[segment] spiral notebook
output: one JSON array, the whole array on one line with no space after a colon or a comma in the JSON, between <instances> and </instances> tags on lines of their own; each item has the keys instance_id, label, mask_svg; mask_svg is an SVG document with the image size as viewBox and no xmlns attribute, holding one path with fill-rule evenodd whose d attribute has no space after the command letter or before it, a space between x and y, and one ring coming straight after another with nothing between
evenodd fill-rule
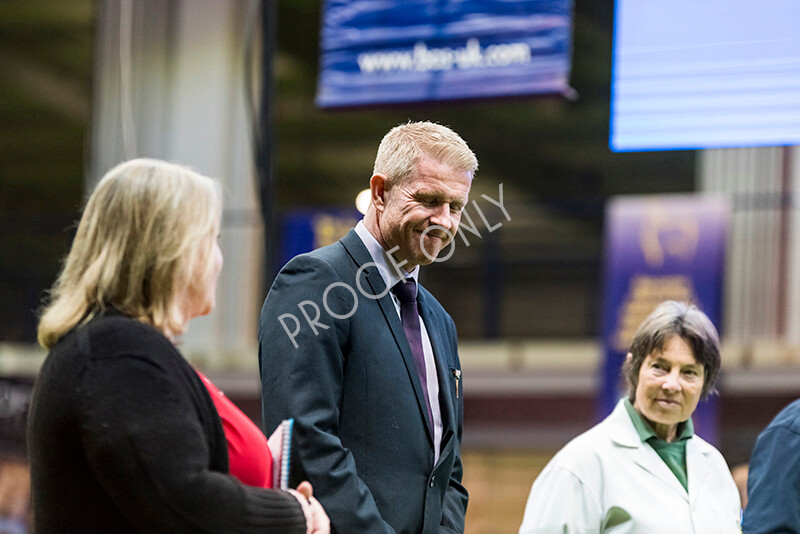
<instances>
[{"instance_id":1,"label":"spiral notebook","mask_svg":"<svg viewBox=\"0 0 800 534\"><path fill-rule=\"evenodd\" d=\"M272 487L285 490L289 488L289 479L292 433L294 419L288 419L282 421L268 439L268 444L272 457Z\"/></svg>"}]
</instances>

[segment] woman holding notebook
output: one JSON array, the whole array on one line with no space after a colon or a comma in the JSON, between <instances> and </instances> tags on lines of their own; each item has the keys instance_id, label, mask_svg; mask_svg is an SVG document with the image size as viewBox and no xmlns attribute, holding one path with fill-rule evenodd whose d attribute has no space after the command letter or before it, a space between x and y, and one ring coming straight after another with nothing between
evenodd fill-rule
<instances>
[{"instance_id":1,"label":"woman holding notebook","mask_svg":"<svg viewBox=\"0 0 800 534\"><path fill-rule=\"evenodd\" d=\"M217 241L221 214L220 188L216 182L187 168L155 160L139 159L120 164L105 175L89 199L69 254L39 323L39 341L50 351L36 382L29 417L29 447L35 528L36 532L303 533L329 533L328 519L307 483L291 492L253 487L269 480L270 460L260 432L180 355L175 345L191 318L209 313L215 304L214 291L223 260ZM230 451L225 431L250 433L238 442L244 447L239 458Z\"/></svg>"}]
</instances>

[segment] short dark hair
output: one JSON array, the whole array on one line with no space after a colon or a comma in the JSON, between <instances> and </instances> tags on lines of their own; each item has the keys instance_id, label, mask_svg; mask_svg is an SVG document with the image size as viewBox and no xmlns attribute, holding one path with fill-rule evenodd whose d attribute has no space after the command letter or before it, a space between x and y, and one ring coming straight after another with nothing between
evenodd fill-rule
<instances>
[{"instance_id":1,"label":"short dark hair","mask_svg":"<svg viewBox=\"0 0 800 534\"><path fill-rule=\"evenodd\" d=\"M634 400L640 369L646 357L654 352L662 352L667 344L673 337L678 336L688 344L696 361L704 367L704 380L701 395L702 400L717 392L715 385L721 363L719 337L717 330L709 318L696 306L674 301L664 301L642 322L635 333L630 352L633 357L626 359L622 369L623 374L630 387L629 396L632 403Z\"/></svg>"}]
</instances>

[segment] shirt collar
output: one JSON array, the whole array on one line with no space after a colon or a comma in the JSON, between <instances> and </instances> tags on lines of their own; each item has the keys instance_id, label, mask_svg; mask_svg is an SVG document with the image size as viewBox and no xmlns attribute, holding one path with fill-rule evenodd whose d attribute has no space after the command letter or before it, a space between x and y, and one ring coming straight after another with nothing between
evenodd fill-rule
<instances>
[{"instance_id":1,"label":"shirt collar","mask_svg":"<svg viewBox=\"0 0 800 534\"><path fill-rule=\"evenodd\" d=\"M652 428L644 419L638 411L634 407L627 396L624 400L624 405L639 436L642 442L646 442L652 439L660 439ZM686 422L678 423L676 441L681 441L689 439L694 435L692 418L688 418Z\"/></svg>"},{"instance_id":2,"label":"shirt collar","mask_svg":"<svg viewBox=\"0 0 800 534\"><path fill-rule=\"evenodd\" d=\"M400 268L403 277L397 271L394 267L394 264L386 252L377 240L366 227L362 219L356 225L354 230L366 247L373 261L377 266L382 278L387 288L391 288L403 279L413 278L416 284L418 283L419 269L417 265L411 272L407 272Z\"/></svg>"}]
</instances>

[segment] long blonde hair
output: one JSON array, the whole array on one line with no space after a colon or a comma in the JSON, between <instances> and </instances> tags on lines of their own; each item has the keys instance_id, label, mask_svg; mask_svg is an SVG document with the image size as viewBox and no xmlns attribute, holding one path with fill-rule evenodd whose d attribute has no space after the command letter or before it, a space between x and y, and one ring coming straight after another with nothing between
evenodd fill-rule
<instances>
[{"instance_id":1,"label":"long blonde hair","mask_svg":"<svg viewBox=\"0 0 800 534\"><path fill-rule=\"evenodd\" d=\"M38 329L38 341L48 349L76 325L86 322L103 309L112 307L133 318L153 326L169 337L182 334L186 320L183 302L191 292L203 287L213 275L213 249L221 218L221 190L218 182L183 166L152 159L134 159L118 165L105 174L89 198L80 221L75 238L60 274L50 293L50 302L43 310Z\"/></svg>"}]
</instances>

